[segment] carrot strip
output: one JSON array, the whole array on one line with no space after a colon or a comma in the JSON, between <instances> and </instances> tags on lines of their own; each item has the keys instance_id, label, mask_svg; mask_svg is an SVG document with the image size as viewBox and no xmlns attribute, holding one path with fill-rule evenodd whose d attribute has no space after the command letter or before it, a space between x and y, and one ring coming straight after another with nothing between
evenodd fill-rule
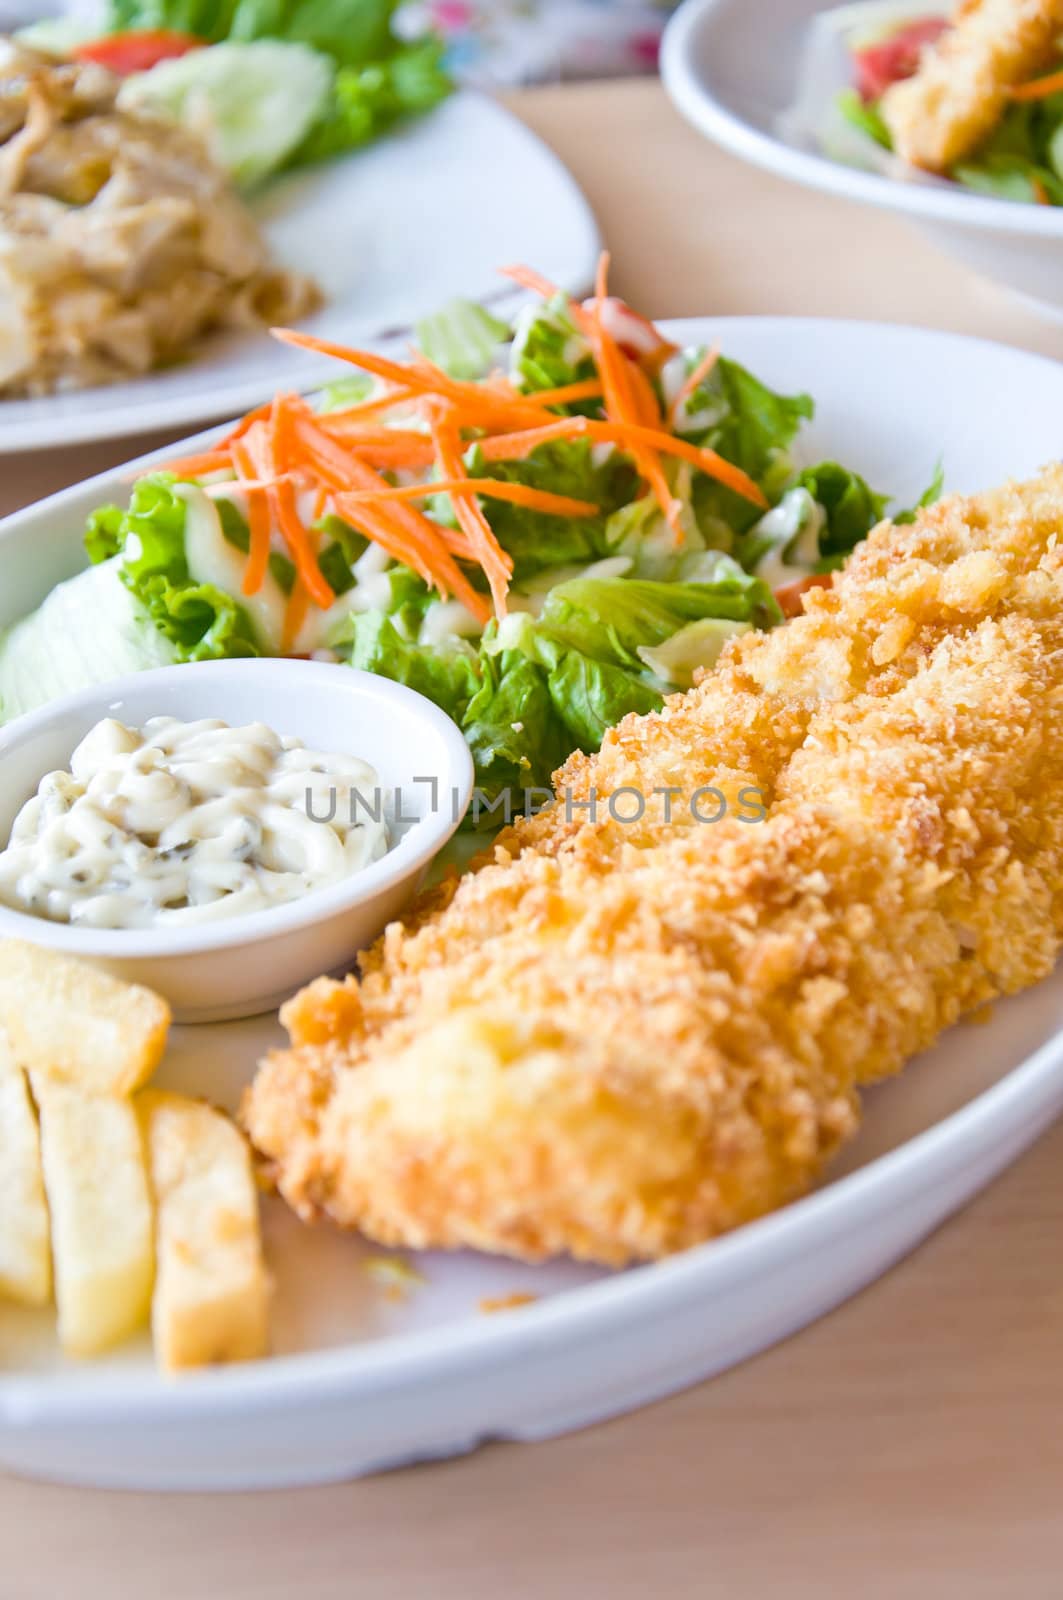
<instances>
[{"instance_id":1,"label":"carrot strip","mask_svg":"<svg viewBox=\"0 0 1063 1600\"><path fill-rule=\"evenodd\" d=\"M332 605L336 597L334 592L320 571L310 534L299 519L296 503L294 485L287 479L274 490L269 491L280 530L292 556L296 569L308 596L323 610Z\"/></svg>"},{"instance_id":2,"label":"carrot strip","mask_svg":"<svg viewBox=\"0 0 1063 1600\"><path fill-rule=\"evenodd\" d=\"M401 388L393 385L387 392L371 399L348 406L339 407L323 414L330 422L342 419L359 419L365 417L377 416L382 412L404 405L417 398L415 392L407 386Z\"/></svg>"},{"instance_id":3,"label":"carrot strip","mask_svg":"<svg viewBox=\"0 0 1063 1600\"><path fill-rule=\"evenodd\" d=\"M594 309L592 314L594 347L603 382L607 418L618 423L646 424L651 409L654 422L659 421L659 411L651 389L648 402L644 392L636 398L630 375L636 370L636 364L628 362L616 341L606 332L602 313L607 297L609 253L602 251L596 276ZM646 480L672 530L677 544L683 542L684 534L681 518L682 507L672 494L658 456L650 442L632 438L629 448L641 476Z\"/></svg>"},{"instance_id":4,"label":"carrot strip","mask_svg":"<svg viewBox=\"0 0 1063 1600\"><path fill-rule=\"evenodd\" d=\"M661 408L652 384L640 365L636 362L628 360L626 366L626 375L637 413L637 420L651 427L659 427L661 422Z\"/></svg>"},{"instance_id":5,"label":"carrot strip","mask_svg":"<svg viewBox=\"0 0 1063 1600\"><path fill-rule=\"evenodd\" d=\"M720 357L720 349L717 344L708 349L685 379L677 392L670 408L668 419L670 424L675 428L682 408L688 399L713 371Z\"/></svg>"},{"instance_id":6,"label":"carrot strip","mask_svg":"<svg viewBox=\"0 0 1063 1600\"><path fill-rule=\"evenodd\" d=\"M707 474L758 506L766 507L768 503L761 490L749 476L712 450L694 445L689 441L660 430L649 429L637 424L617 424L577 416L560 420L543 428L476 441L484 458L493 461L522 459L541 444L581 437L627 449L642 436L660 452L688 460Z\"/></svg>"},{"instance_id":7,"label":"carrot strip","mask_svg":"<svg viewBox=\"0 0 1063 1600\"><path fill-rule=\"evenodd\" d=\"M428 498L440 493L469 495L474 494L505 501L551 514L573 518L590 517L597 514L599 507L591 502L542 490L520 483L510 483L489 478L467 478L460 479L442 479L426 483L389 487L376 491L358 491L350 497L352 501L395 500Z\"/></svg>"},{"instance_id":8,"label":"carrot strip","mask_svg":"<svg viewBox=\"0 0 1063 1600\"><path fill-rule=\"evenodd\" d=\"M431 441L429 436L416 430L383 427L373 428L358 426L348 428L333 422L331 415L314 417L315 422L323 431L335 435L345 444L352 448L379 446L390 448L395 447L406 447L415 451L426 447L431 449Z\"/></svg>"},{"instance_id":9,"label":"carrot strip","mask_svg":"<svg viewBox=\"0 0 1063 1600\"><path fill-rule=\"evenodd\" d=\"M495 461L523 459L540 445L559 440L571 439L586 434L588 419L582 416L558 419L540 427L478 440L477 444L485 459Z\"/></svg>"},{"instance_id":10,"label":"carrot strip","mask_svg":"<svg viewBox=\"0 0 1063 1600\"><path fill-rule=\"evenodd\" d=\"M498 268L499 275L503 276L532 292L540 294L544 299L551 299L564 293L560 288L542 275L530 268L521 264L516 264Z\"/></svg>"},{"instance_id":11,"label":"carrot strip","mask_svg":"<svg viewBox=\"0 0 1063 1600\"><path fill-rule=\"evenodd\" d=\"M500 618L506 615L509 583L513 569L512 559L500 545L477 499L458 495L453 502L456 516L477 554L479 562L488 579L496 614ZM432 419L433 433L443 473L450 481L468 478L463 462L459 436L453 421L438 416Z\"/></svg>"},{"instance_id":12,"label":"carrot strip","mask_svg":"<svg viewBox=\"0 0 1063 1600\"><path fill-rule=\"evenodd\" d=\"M594 439L629 447L635 443L644 442L664 454L669 454L689 461L707 475L724 484L752 503L766 509L769 504L761 489L746 473L711 449L696 446L680 437L634 424L627 423L615 426L590 419L585 431Z\"/></svg>"},{"instance_id":13,"label":"carrot strip","mask_svg":"<svg viewBox=\"0 0 1063 1600\"><path fill-rule=\"evenodd\" d=\"M522 397L540 406L553 406L602 397L602 386L599 378L589 378L551 389L534 391Z\"/></svg>"},{"instance_id":14,"label":"carrot strip","mask_svg":"<svg viewBox=\"0 0 1063 1600\"><path fill-rule=\"evenodd\" d=\"M163 472L171 472L178 476L190 478L204 476L216 471L232 468L232 460L228 449L218 448L208 452L178 458L162 463L152 470Z\"/></svg>"},{"instance_id":15,"label":"carrot strip","mask_svg":"<svg viewBox=\"0 0 1063 1600\"><path fill-rule=\"evenodd\" d=\"M334 504L339 514L350 520L391 555L417 571L424 581L461 600L483 622L491 615L485 597L475 591L454 560L442 537L444 531L413 508L400 504L390 508L390 516L363 503L350 504L345 497L349 491L386 489L390 487L372 469L325 434L311 417L299 417L295 430L305 450L309 451L315 469L334 491Z\"/></svg>"},{"instance_id":16,"label":"carrot strip","mask_svg":"<svg viewBox=\"0 0 1063 1600\"><path fill-rule=\"evenodd\" d=\"M288 600L283 621L281 641L281 654L290 654L309 611L310 600L301 578L297 577Z\"/></svg>"},{"instance_id":17,"label":"carrot strip","mask_svg":"<svg viewBox=\"0 0 1063 1600\"><path fill-rule=\"evenodd\" d=\"M1012 87L1009 91L1010 98L1015 101L1024 102L1039 100L1063 90L1063 70L1057 70L1052 73L1021 85Z\"/></svg>"},{"instance_id":18,"label":"carrot strip","mask_svg":"<svg viewBox=\"0 0 1063 1600\"><path fill-rule=\"evenodd\" d=\"M486 413L501 419L511 415L533 421L539 409L526 401L493 395L481 385L454 380L424 361L404 366L367 351L354 349L295 330L275 328L270 331L281 342L322 353L356 366L388 381L417 390L436 398L443 396L461 405L471 418Z\"/></svg>"},{"instance_id":19,"label":"carrot strip","mask_svg":"<svg viewBox=\"0 0 1063 1600\"><path fill-rule=\"evenodd\" d=\"M268 401L248 412L218 443L217 448L223 448L235 441L244 437L256 422L268 419L272 410L272 401Z\"/></svg>"},{"instance_id":20,"label":"carrot strip","mask_svg":"<svg viewBox=\"0 0 1063 1600\"><path fill-rule=\"evenodd\" d=\"M268 569L271 540L271 522L268 496L260 490L246 485L250 541L249 556L242 583L242 594L252 596L261 589ZM255 469L247 449L241 439L232 444L232 453L239 479L255 479Z\"/></svg>"}]
</instances>

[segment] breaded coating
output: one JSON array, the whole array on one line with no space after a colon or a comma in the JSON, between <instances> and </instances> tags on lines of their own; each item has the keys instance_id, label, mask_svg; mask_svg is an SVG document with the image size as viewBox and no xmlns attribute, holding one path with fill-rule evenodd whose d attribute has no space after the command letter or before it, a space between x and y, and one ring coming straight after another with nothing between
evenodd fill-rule
<instances>
[{"instance_id":1,"label":"breaded coating","mask_svg":"<svg viewBox=\"0 0 1063 1600\"><path fill-rule=\"evenodd\" d=\"M293 1048L267 1058L244 1103L245 1124L284 1196L307 1218L322 1214L392 1246L478 1248L535 1260L558 1252L615 1265L689 1247L800 1195L858 1123L857 1087L895 1072L964 1012L1037 981L1053 967L1063 925L1063 555L1063 468L1031 483L937 505L910 527L879 526L832 587L807 594L805 615L769 634L745 636L694 690L611 731L597 757L574 756L557 776L558 801L502 836L489 863L429 896L405 925L393 924L363 962L364 978L314 983L284 1010ZM720 807L706 785L727 796L728 816L708 822Z\"/></svg>"},{"instance_id":2,"label":"breaded coating","mask_svg":"<svg viewBox=\"0 0 1063 1600\"><path fill-rule=\"evenodd\" d=\"M958 8L954 27L924 51L918 74L887 89L880 106L899 156L912 164L940 174L973 152L992 132L1006 108L1009 89L1041 72L1054 60L1057 39L1063 29L1063 0L964 0Z\"/></svg>"}]
</instances>

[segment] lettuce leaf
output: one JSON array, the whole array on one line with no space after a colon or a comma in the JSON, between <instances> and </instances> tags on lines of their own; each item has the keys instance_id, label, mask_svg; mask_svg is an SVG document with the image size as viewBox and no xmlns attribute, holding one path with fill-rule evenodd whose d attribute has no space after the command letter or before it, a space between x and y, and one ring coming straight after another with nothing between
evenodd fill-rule
<instances>
[{"instance_id":1,"label":"lettuce leaf","mask_svg":"<svg viewBox=\"0 0 1063 1600\"><path fill-rule=\"evenodd\" d=\"M889 497L875 493L862 477L832 460L806 469L800 473L793 486L805 488L826 513L826 525L820 537L819 545L821 556L827 560L851 552L856 546L884 516Z\"/></svg>"},{"instance_id":2,"label":"lettuce leaf","mask_svg":"<svg viewBox=\"0 0 1063 1600\"><path fill-rule=\"evenodd\" d=\"M170 29L187 33L213 43L229 39L245 42L265 38L304 43L333 57L339 64L361 66L387 55L394 46L392 20L398 0L108 0L107 12L108 32L138 29Z\"/></svg>"},{"instance_id":3,"label":"lettuce leaf","mask_svg":"<svg viewBox=\"0 0 1063 1600\"><path fill-rule=\"evenodd\" d=\"M557 716L547 675L540 665L518 651L491 656L481 651L479 688L459 721L475 762L478 786L493 798L508 788L511 792L511 809L520 811L524 789L548 785L551 775L570 754L574 744L562 719Z\"/></svg>"},{"instance_id":4,"label":"lettuce leaf","mask_svg":"<svg viewBox=\"0 0 1063 1600\"><path fill-rule=\"evenodd\" d=\"M336 70L329 90L322 84L320 106L315 98L312 126L307 130L300 104L291 117L270 123L270 149L280 153L262 167L247 141L240 162L245 182L272 169L284 154L293 166L319 161L368 143L405 117L431 109L454 89L443 65L444 42L434 33L410 42L398 38L392 26L398 0L108 0L106 30L171 29L194 35L212 44L226 42L238 47L266 40L306 47L329 59ZM189 58L176 77L194 78L211 71L210 64ZM254 114L260 93L234 115L232 137ZM289 143L285 144L287 122L295 129Z\"/></svg>"},{"instance_id":5,"label":"lettuce leaf","mask_svg":"<svg viewBox=\"0 0 1063 1600\"><path fill-rule=\"evenodd\" d=\"M892 135L879 109L879 101L865 101L857 90L850 87L839 92L835 102L839 111L846 121L884 149L892 150Z\"/></svg>"},{"instance_id":6,"label":"lettuce leaf","mask_svg":"<svg viewBox=\"0 0 1063 1600\"><path fill-rule=\"evenodd\" d=\"M509 327L477 302L455 299L438 312L415 323L416 341L426 357L454 378L468 381L484 377L488 372L498 346L509 339Z\"/></svg>"},{"instance_id":7,"label":"lettuce leaf","mask_svg":"<svg viewBox=\"0 0 1063 1600\"><path fill-rule=\"evenodd\" d=\"M173 474L157 473L136 481L128 510L110 505L91 516L85 538L86 552L94 563L118 557L118 575L162 636L168 641L178 662L259 655L248 615L232 596L212 585L199 583L190 574L185 555L185 503L176 492Z\"/></svg>"},{"instance_id":8,"label":"lettuce leaf","mask_svg":"<svg viewBox=\"0 0 1063 1600\"><path fill-rule=\"evenodd\" d=\"M55 587L37 610L0 635L0 721L5 721L84 688L147 669L176 664L182 657L174 645L158 630L145 610L122 582L117 558L113 557Z\"/></svg>"},{"instance_id":9,"label":"lettuce leaf","mask_svg":"<svg viewBox=\"0 0 1063 1600\"><path fill-rule=\"evenodd\" d=\"M523 484L595 503L600 509L599 516L584 518L559 517L496 500L484 500L485 512L498 540L514 559L514 580L518 585L546 568L590 563L611 553L607 525L610 515L629 502L637 481L630 461L616 451L599 458L588 440L572 440L540 446L525 459L511 462L487 462L476 446L465 456L470 474Z\"/></svg>"},{"instance_id":10,"label":"lettuce leaf","mask_svg":"<svg viewBox=\"0 0 1063 1600\"><path fill-rule=\"evenodd\" d=\"M480 677L476 660L471 652L421 645L404 637L393 618L380 609L353 614L345 629L346 639L334 640L334 647L341 648L349 642L349 665L406 685L430 699L460 725L471 702L480 689Z\"/></svg>"},{"instance_id":11,"label":"lettuce leaf","mask_svg":"<svg viewBox=\"0 0 1063 1600\"><path fill-rule=\"evenodd\" d=\"M452 93L453 85L443 66L443 41L433 37L398 46L386 59L359 66L341 66L336 74L325 109L291 157L291 165L296 166L322 161L372 142L404 118L428 111Z\"/></svg>"},{"instance_id":12,"label":"lettuce leaf","mask_svg":"<svg viewBox=\"0 0 1063 1600\"><path fill-rule=\"evenodd\" d=\"M744 573L712 583L674 583L625 578L605 579L578 579L561 584L550 592L535 628L538 635L606 663L637 672L644 670L640 649L657 647L690 623L711 617L769 627L782 618L769 588L759 579Z\"/></svg>"},{"instance_id":13,"label":"lettuce leaf","mask_svg":"<svg viewBox=\"0 0 1063 1600\"><path fill-rule=\"evenodd\" d=\"M682 408L677 423L679 431L695 442L712 449L744 470L774 501L791 472L789 450L802 423L814 416L814 401L805 393L787 397L770 389L741 365L721 356L704 382L697 386ZM694 489L694 510L699 522L717 518L736 532L745 532L760 515L758 508L729 489L699 474ZM703 351L688 351L688 364L692 367Z\"/></svg>"},{"instance_id":14,"label":"lettuce leaf","mask_svg":"<svg viewBox=\"0 0 1063 1600\"><path fill-rule=\"evenodd\" d=\"M566 298L559 295L548 301L528 307L518 315L511 352L511 377L518 387L530 391L559 387L594 376L596 369L587 340L577 329L571 319Z\"/></svg>"},{"instance_id":15,"label":"lettuce leaf","mask_svg":"<svg viewBox=\"0 0 1063 1600\"><path fill-rule=\"evenodd\" d=\"M915 522L919 511L933 505L941 497L944 487L944 463L939 459L932 480L923 494L912 508L893 514L892 519L895 525L907 525Z\"/></svg>"}]
</instances>

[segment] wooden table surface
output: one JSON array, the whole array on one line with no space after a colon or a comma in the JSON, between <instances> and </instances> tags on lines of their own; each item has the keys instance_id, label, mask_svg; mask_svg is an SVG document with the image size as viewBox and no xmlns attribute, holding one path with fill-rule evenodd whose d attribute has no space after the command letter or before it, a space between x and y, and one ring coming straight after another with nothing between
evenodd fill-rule
<instances>
[{"instance_id":1,"label":"wooden table surface","mask_svg":"<svg viewBox=\"0 0 1063 1600\"><path fill-rule=\"evenodd\" d=\"M571 1596L825 1597L1040 1597L1063 1593L1063 1427L1063 1124L985 1194L876 1285L799 1336L729 1374L635 1415L552 1444L490 1447L469 1458L328 1489L256 1496L149 1497L71 1491L0 1480L0 1593L4 1600L100 1600L144 1594L155 1600L350 1600L487 1600ZM1063 327L1051 325L939 256L901 221L781 184L714 151L680 121L656 84L636 83L523 92L511 104L566 161L590 198L614 257L615 287L651 314L806 313L905 321L985 335L1063 358ZM134 453L123 444L0 462L0 512Z\"/></svg>"}]
</instances>

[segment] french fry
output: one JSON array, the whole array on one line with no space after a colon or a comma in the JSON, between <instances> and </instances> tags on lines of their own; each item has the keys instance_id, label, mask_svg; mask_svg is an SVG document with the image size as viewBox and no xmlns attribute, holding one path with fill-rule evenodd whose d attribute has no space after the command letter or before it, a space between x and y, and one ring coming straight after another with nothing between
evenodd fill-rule
<instances>
[{"instance_id":1,"label":"french fry","mask_svg":"<svg viewBox=\"0 0 1063 1600\"><path fill-rule=\"evenodd\" d=\"M51 1255L48 1208L45 1194L37 1120L25 1075L12 1056L6 1036L0 1029L0 1294L32 1306L44 1306L51 1297Z\"/></svg>"},{"instance_id":2,"label":"french fry","mask_svg":"<svg viewBox=\"0 0 1063 1600\"><path fill-rule=\"evenodd\" d=\"M203 1102L149 1089L136 1098L144 1131L157 1217L157 1273L152 1308L152 1323L157 1361L167 1371L259 1357L267 1351L269 1285L263 1257L257 1196L248 1147L241 1133L229 1119Z\"/></svg>"},{"instance_id":3,"label":"french fry","mask_svg":"<svg viewBox=\"0 0 1063 1600\"><path fill-rule=\"evenodd\" d=\"M104 1351L136 1331L147 1319L153 1279L152 1207L139 1122L132 1101L107 1095L93 1095L33 1071L30 1083L39 1109L44 1178L51 1216L52 1245L60 1343L69 1353L86 1356Z\"/></svg>"},{"instance_id":4,"label":"french fry","mask_svg":"<svg viewBox=\"0 0 1063 1600\"><path fill-rule=\"evenodd\" d=\"M165 1001L148 989L122 981L77 960L16 940L0 940L0 1025L6 1029L16 1061L34 1077L47 1077L78 1086L87 1093L118 1095L129 1094L149 1079L165 1049L171 1013Z\"/></svg>"}]
</instances>

